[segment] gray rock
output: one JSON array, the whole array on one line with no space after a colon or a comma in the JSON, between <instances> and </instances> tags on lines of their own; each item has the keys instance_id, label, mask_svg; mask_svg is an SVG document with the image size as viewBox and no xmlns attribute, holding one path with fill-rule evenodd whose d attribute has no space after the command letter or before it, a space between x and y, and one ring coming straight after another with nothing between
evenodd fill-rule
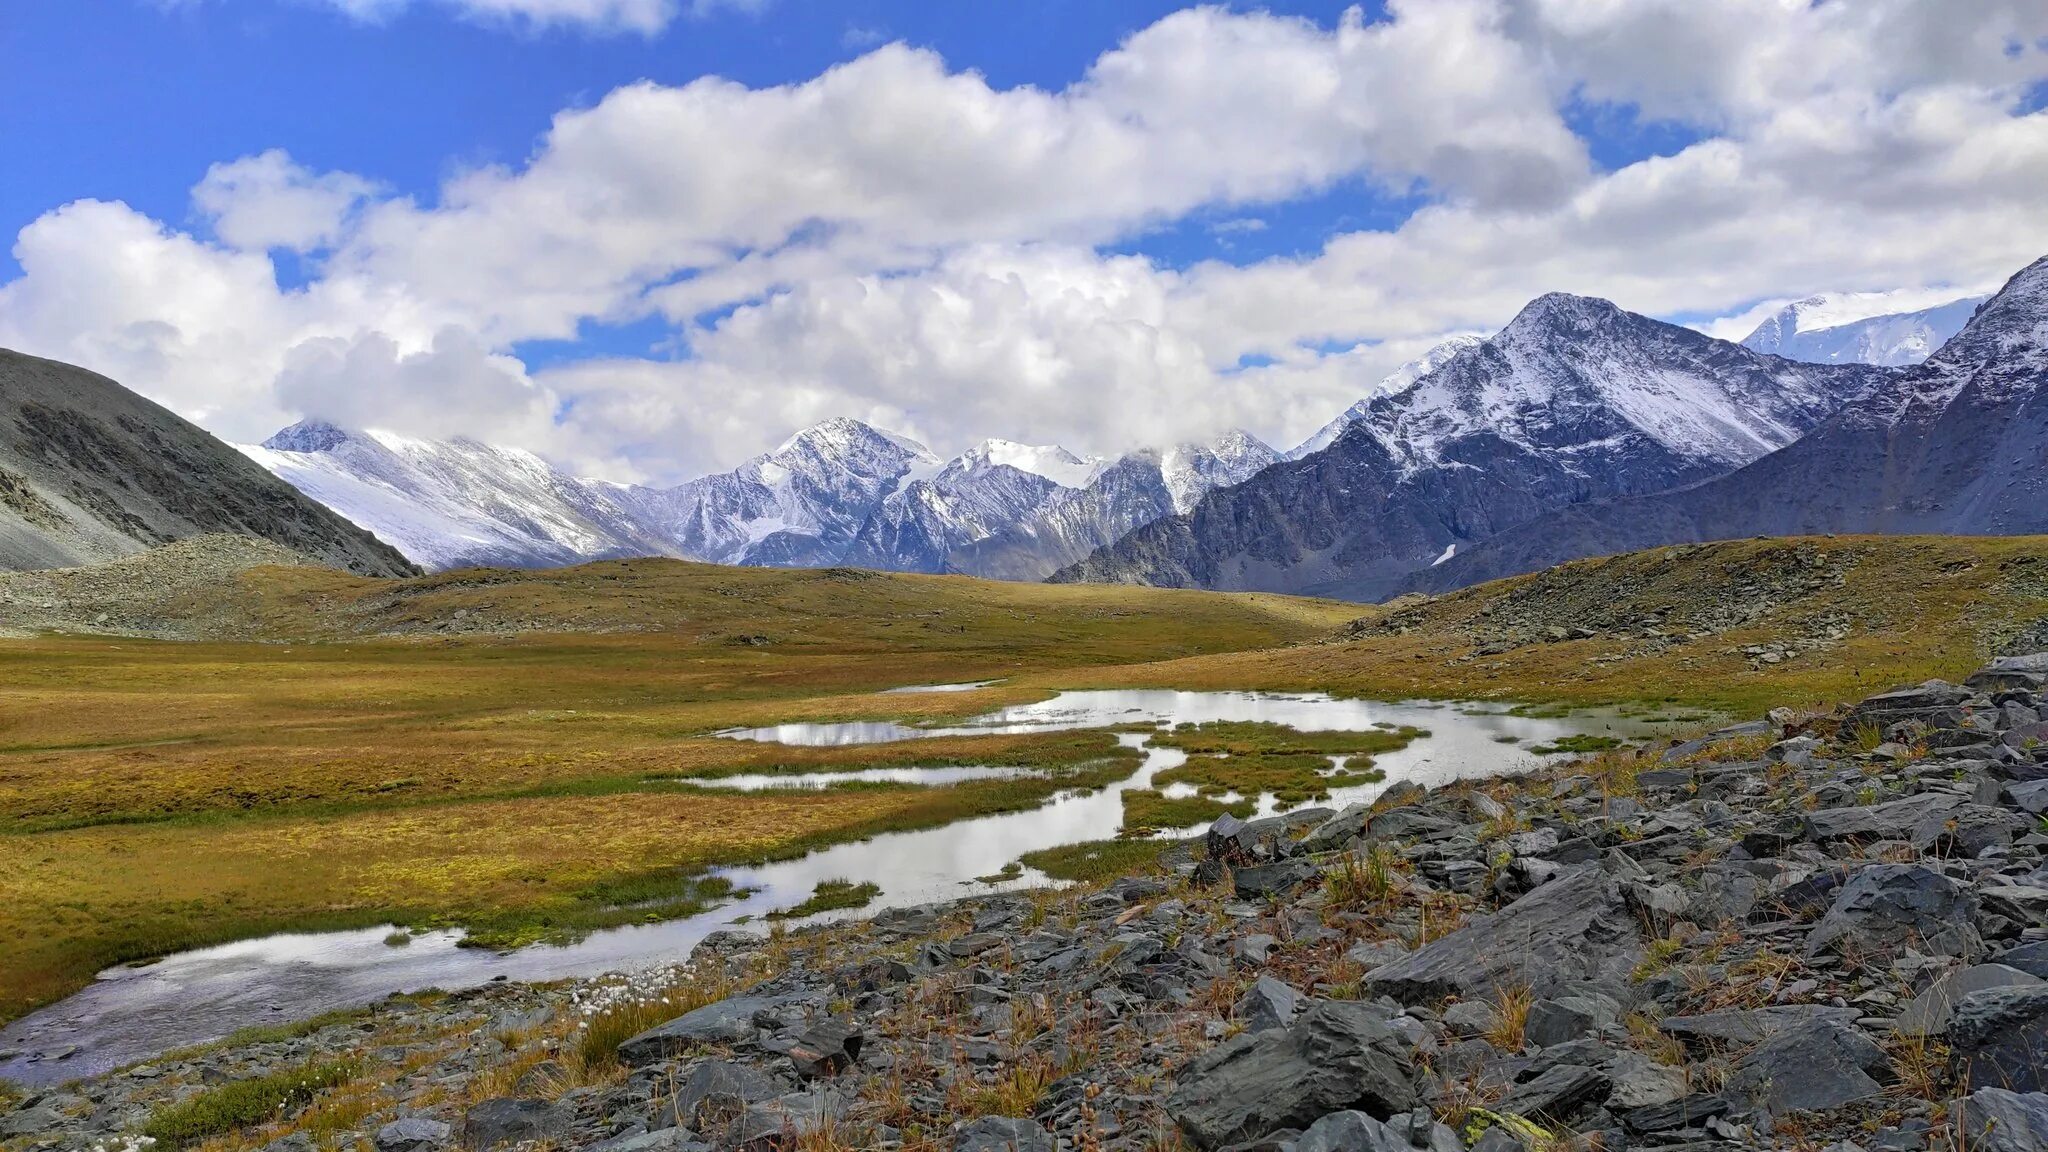
<instances>
[{"instance_id":1,"label":"gray rock","mask_svg":"<svg viewBox=\"0 0 2048 1152\"><path fill-rule=\"evenodd\" d=\"M1289 1027L1240 1035L1195 1059L1181 1073L1165 1107L1197 1147L1208 1150L1243 1142L1286 1127L1301 1128L1332 1112L1356 1108L1382 1117L1413 1108L1418 1100L1412 1049L1388 1023L1384 1011L1362 1003L1325 1001L1313 1004Z\"/></svg>"},{"instance_id":2,"label":"gray rock","mask_svg":"<svg viewBox=\"0 0 2048 1152\"><path fill-rule=\"evenodd\" d=\"M1824 1111L1879 1094L1884 1090L1873 1074L1889 1074L1889 1062L1883 1051L1856 1029L1833 1018L1816 1018L1775 1033L1737 1060L1725 1092L1776 1116L1793 1111Z\"/></svg>"},{"instance_id":3,"label":"gray rock","mask_svg":"<svg viewBox=\"0 0 2048 1152\"><path fill-rule=\"evenodd\" d=\"M1290 860L1272 864L1237 868L1233 870L1234 892L1239 899L1254 900L1284 896L1298 888L1317 879L1319 874L1315 866L1303 860Z\"/></svg>"},{"instance_id":4,"label":"gray rock","mask_svg":"<svg viewBox=\"0 0 2048 1152\"><path fill-rule=\"evenodd\" d=\"M2034 987L1989 989L1960 998L1955 1004L1948 1031L1951 1055L1961 1078L1972 1088L2001 1088L2026 1093L2048 1090L2048 984Z\"/></svg>"},{"instance_id":5,"label":"gray rock","mask_svg":"<svg viewBox=\"0 0 2048 1152\"><path fill-rule=\"evenodd\" d=\"M792 994L779 996L743 995L705 1005L668 1022L634 1036L620 1045L617 1056L628 1066L640 1066L678 1055L705 1044L732 1044L754 1039L757 1030L754 1020L757 1013L770 1012L804 1001L806 996Z\"/></svg>"},{"instance_id":6,"label":"gray rock","mask_svg":"<svg viewBox=\"0 0 2048 1152\"><path fill-rule=\"evenodd\" d=\"M1998 963L2026 972L2031 975L2048 981L2048 940L2019 945L1996 957Z\"/></svg>"},{"instance_id":7,"label":"gray rock","mask_svg":"<svg viewBox=\"0 0 2048 1152\"><path fill-rule=\"evenodd\" d=\"M553 1102L537 1099L499 1098L478 1103L464 1114L462 1136L463 1147L474 1149L488 1149L523 1141L564 1139L568 1134L574 1117L569 1109Z\"/></svg>"},{"instance_id":8,"label":"gray rock","mask_svg":"<svg viewBox=\"0 0 2048 1152\"><path fill-rule=\"evenodd\" d=\"M1866 843L1878 840L1906 840L1923 820L1961 806L1965 798L1946 793L1929 792L1875 805L1815 810L1806 815L1804 825L1806 838L1822 843L1845 842Z\"/></svg>"},{"instance_id":9,"label":"gray rock","mask_svg":"<svg viewBox=\"0 0 2048 1152\"><path fill-rule=\"evenodd\" d=\"M1599 1069L1582 1065L1561 1064L1549 1068L1527 1082L1516 1086L1497 1104L1496 1111L1554 1122L1567 1121L1584 1109L1604 1101L1611 1090L1611 1080Z\"/></svg>"},{"instance_id":10,"label":"gray rock","mask_svg":"<svg viewBox=\"0 0 2048 1152\"><path fill-rule=\"evenodd\" d=\"M1256 1032L1287 1025L1301 1009L1305 998L1299 992L1283 982L1270 976L1261 975L1235 1004L1233 1014L1236 1019L1246 1024L1249 1031Z\"/></svg>"},{"instance_id":11,"label":"gray rock","mask_svg":"<svg viewBox=\"0 0 2048 1152\"><path fill-rule=\"evenodd\" d=\"M1977 804L1964 804L1925 815L1913 827L1909 840L1917 850L1936 856L1975 859L1988 849L2009 847L2017 834L2024 830L2024 821L2003 809Z\"/></svg>"},{"instance_id":12,"label":"gray rock","mask_svg":"<svg viewBox=\"0 0 2048 1152\"><path fill-rule=\"evenodd\" d=\"M406 1117L385 1125L376 1132L373 1142L377 1152L425 1152L445 1146L452 1139L452 1128L446 1123L422 1117Z\"/></svg>"},{"instance_id":13,"label":"gray rock","mask_svg":"<svg viewBox=\"0 0 2048 1152\"><path fill-rule=\"evenodd\" d=\"M1904 1006L1895 1021L1894 1028L1901 1035L1911 1037L1933 1036L1945 1031L1952 1017L1955 1003L1974 993L1996 988L2040 986L2044 981L2028 973L1997 962L1963 968L1937 981Z\"/></svg>"},{"instance_id":14,"label":"gray rock","mask_svg":"<svg viewBox=\"0 0 2048 1152\"><path fill-rule=\"evenodd\" d=\"M666 1110L668 1123L702 1132L714 1132L724 1128L741 1118L751 1106L780 1096L789 1091L789 1084L754 1066L730 1061L713 1060L701 1063L692 1068Z\"/></svg>"},{"instance_id":15,"label":"gray rock","mask_svg":"<svg viewBox=\"0 0 2048 1152\"><path fill-rule=\"evenodd\" d=\"M1780 1032L1818 1020L1831 1020L1852 1025L1859 1015L1855 1009L1806 1004L1772 1006L1751 1010L1728 1010L1689 1016L1666 1017L1657 1024L1660 1030L1680 1040L1697 1052L1751 1047Z\"/></svg>"},{"instance_id":16,"label":"gray rock","mask_svg":"<svg viewBox=\"0 0 2048 1152\"><path fill-rule=\"evenodd\" d=\"M586 1152L712 1152L712 1145L702 1141L688 1128L670 1127L653 1131L619 1136L591 1146Z\"/></svg>"},{"instance_id":17,"label":"gray rock","mask_svg":"<svg viewBox=\"0 0 2048 1152\"><path fill-rule=\"evenodd\" d=\"M1317 853L1341 849L1363 836L1366 824L1372 813L1372 806L1364 802L1348 806L1312 831L1300 844L1304 852Z\"/></svg>"},{"instance_id":18,"label":"gray rock","mask_svg":"<svg viewBox=\"0 0 2048 1152\"><path fill-rule=\"evenodd\" d=\"M2001 1088L1991 1087L1977 1090L1963 1101L1962 1138L1970 1152L2048 1152L2048 1094L2014 1092Z\"/></svg>"},{"instance_id":19,"label":"gray rock","mask_svg":"<svg viewBox=\"0 0 2048 1152\"><path fill-rule=\"evenodd\" d=\"M1034 1120L1026 1118L982 1117L967 1124L956 1133L953 1144L953 1152L1057 1152L1057 1143L1048 1131Z\"/></svg>"},{"instance_id":20,"label":"gray rock","mask_svg":"<svg viewBox=\"0 0 2048 1152\"><path fill-rule=\"evenodd\" d=\"M2011 804L2034 816L2048 815L2048 780L2034 780L2009 784L2005 789L2005 796Z\"/></svg>"},{"instance_id":21,"label":"gray rock","mask_svg":"<svg viewBox=\"0 0 2048 1152\"><path fill-rule=\"evenodd\" d=\"M1552 1047L1587 1035L1603 1024L1612 1021L1614 1014L1585 996L1537 1000L1530 1007L1525 1024L1525 1035L1529 1042L1540 1047Z\"/></svg>"},{"instance_id":22,"label":"gray rock","mask_svg":"<svg viewBox=\"0 0 2048 1152\"><path fill-rule=\"evenodd\" d=\"M1409 1004L1457 995L1468 999L1487 996L1503 987L1527 986L1541 996L1569 984L1623 975L1640 952L1641 936L1626 910L1617 885L1597 867L1582 867L1540 887L1492 915L1479 916L1460 929L1367 974L1370 989Z\"/></svg>"},{"instance_id":23,"label":"gray rock","mask_svg":"<svg viewBox=\"0 0 2048 1152\"><path fill-rule=\"evenodd\" d=\"M1442 1023L1454 1033L1465 1036L1478 1035L1492 1030L1500 1021L1499 1011L1492 1003L1482 1000L1456 1002L1446 1007L1441 1015Z\"/></svg>"},{"instance_id":24,"label":"gray rock","mask_svg":"<svg viewBox=\"0 0 2048 1152\"><path fill-rule=\"evenodd\" d=\"M1730 1107L1727 1100L1717 1095L1695 1094L1667 1102L1628 1110L1621 1115L1622 1124L1629 1132L1645 1135L1701 1126L1710 1118L1726 1114Z\"/></svg>"},{"instance_id":25,"label":"gray rock","mask_svg":"<svg viewBox=\"0 0 2048 1152\"><path fill-rule=\"evenodd\" d=\"M830 1020L813 1026L797 1038L788 1051L788 1055L798 1074L808 1078L835 1076L858 1061L864 1039L862 1030L845 1020Z\"/></svg>"},{"instance_id":26,"label":"gray rock","mask_svg":"<svg viewBox=\"0 0 2048 1152\"><path fill-rule=\"evenodd\" d=\"M1410 1143L1385 1124L1362 1112L1347 1110L1329 1114L1317 1120L1293 1143L1293 1152L1413 1152Z\"/></svg>"},{"instance_id":27,"label":"gray rock","mask_svg":"<svg viewBox=\"0 0 2048 1152\"><path fill-rule=\"evenodd\" d=\"M1870 865L1851 875L1808 938L1805 951L1809 957L1831 950L1864 959L1894 956L1908 949L1972 960L1982 955L1985 948L1976 928L1977 902L1974 894L1948 877L1924 865Z\"/></svg>"}]
</instances>

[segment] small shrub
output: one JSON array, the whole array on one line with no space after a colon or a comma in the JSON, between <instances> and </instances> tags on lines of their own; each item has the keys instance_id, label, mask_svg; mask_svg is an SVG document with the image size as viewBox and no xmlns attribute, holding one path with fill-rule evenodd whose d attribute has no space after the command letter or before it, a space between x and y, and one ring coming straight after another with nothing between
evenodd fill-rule
<instances>
[{"instance_id":1,"label":"small shrub","mask_svg":"<svg viewBox=\"0 0 2048 1152\"><path fill-rule=\"evenodd\" d=\"M856 883L842 878L822 880L817 884L812 895L802 902L788 909L770 912L767 917L772 920L796 919L824 912L864 907L880 895L881 887L871 882Z\"/></svg>"},{"instance_id":2,"label":"small shrub","mask_svg":"<svg viewBox=\"0 0 2048 1152\"><path fill-rule=\"evenodd\" d=\"M1495 995L1496 1020L1484 1037L1498 1049L1506 1053L1518 1053L1525 1044L1527 1019L1534 1000L1531 990L1526 986L1500 988Z\"/></svg>"}]
</instances>

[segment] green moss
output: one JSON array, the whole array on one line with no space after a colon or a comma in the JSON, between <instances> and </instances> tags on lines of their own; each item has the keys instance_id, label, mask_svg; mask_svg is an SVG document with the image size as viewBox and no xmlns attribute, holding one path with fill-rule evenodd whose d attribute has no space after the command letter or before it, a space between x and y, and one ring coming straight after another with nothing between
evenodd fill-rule
<instances>
[{"instance_id":1,"label":"green moss","mask_svg":"<svg viewBox=\"0 0 2048 1152\"><path fill-rule=\"evenodd\" d=\"M721 876L701 876L670 868L606 879L573 892L568 900L509 910L468 921L461 946L505 950L534 944L571 942L594 931L637 923L651 923L697 915L735 895L733 883Z\"/></svg>"},{"instance_id":2,"label":"green moss","mask_svg":"<svg viewBox=\"0 0 2048 1152\"><path fill-rule=\"evenodd\" d=\"M1383 780L1383 773L1369 767L1353 767L1360 758L1354 758L1346 768L1333 770L1329 757L1304 753L1298 754L1254 754L1223 756L1193 756L1183 765L1157 774L1153 781L1162 785L1181 783L1194 785L1202 796L1214 798L1233 793L1250 798L1269 793L1285 806L1327 797L1333 787L1349 787Z\"/></svg>"},{"instance_id":3,"label":"green moss","mask_svg":"<svg viewBox=\"0 0 2048 1152\"><path fill-rule=\"evenodd\" d=\"M767 915L770 920L796 919L824 912L865 907L881 893L880 887L872 882L855 883L845 879L827 879L818 883L810 897L791 908L772 912Z\"/></svg>"},{"instance_id":4,"label":"green moss","mask_svg":"<svg viewBox=\"0 0 2048 1152\"><path fill-rule=\"evenodd\" d=\"M158 1109L143 1126L142 1134L168 1146L183 1147L273 1119L304 1106L322 1091L350 1081L358 1074L358 1065L351 1061L313 1062L264 1076L222 1084L205 1090L182 1102Z\"/></svg>"},{"instance_id":5,"label":"green moss","mask_svg":"<svg viewBox=\"0 0 2048 1152\"><path fill-rule=\"evenodd\" d=\"M1302 731L1284 725L1260 722L1216 722L1181 726L1160 732L1151 742L1156 745L1178 748L1193 754L1221 754L1231 756L1309 754L1319 756L1342 755L1365 755L1402 749L1414 740L1427 736L1428 731L1410 727L1361 731Z\"/></svg>"}]
</instances>

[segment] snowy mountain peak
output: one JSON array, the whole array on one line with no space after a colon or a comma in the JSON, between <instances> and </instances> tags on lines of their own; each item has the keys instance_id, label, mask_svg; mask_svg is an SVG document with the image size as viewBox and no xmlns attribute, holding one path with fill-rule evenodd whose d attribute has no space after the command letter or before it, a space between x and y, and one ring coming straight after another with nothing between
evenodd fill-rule
<instances>
[{"instance_id":1,"label":"snowy mountain peak","mask_svg":"<svg viewBox=\"0 0 2048 1152\"><path fill-rule=\"evenodd\" d=\"M1003 439L988 439L971 448L949 465L948 471L973 472L996 466L1007 466L1028 474L1041 477L1065 488L1082 488L1091 480L1103 463L1098 459L1084 459L1057 445L1034 446Z\"/></svg>"},{"instance_id":2,"label":"snowy mountain peak","mask_svg":"<svg viewBox=\"0 0 2048 1152\"><path fill-rule=\"evenodd\" d=\"M1879 293L1834 293L1815 295L1788 305L1766 318L1741 342L1747 348L1796 360L1820 363L1868 363L1887 367L1919 364L1962 328L1984 296L1952 299L1925 306L1929 293L1900 291Z\"/></svg>"},{"instance_id":3,"label":"snowy mountain peak","mask_svg":"<svg viewBox=\"0 0 2048 1152\"><path fill-rule=\"evenodd\" d=\"M1160 472L1177 513L1185 513L1213 489L1238 485L1282 458L1279 453L1247 432L1235 428L1207 444L1181 443L1158 455Z\"/></svg>"},{"instance_id":4,"label":"snowy mountain peak","mask_svg":"<svg viewBox=\"0 0 2048 1152\"><path fill-rule=\"evenodd\" d=\"M898 456L935 464L939 461L924 445L908 438L847 417L834 417L805 428L792 435L773 451L758 459L778 460L792 456L807 456L827 460L854 461L873 456Z\"/></svg>"},{"instance_id":5,"label":"snowy mountain peak","mask_svg":"<svg viewBox=\"0 0 2048 1152\"><path fill-rule=\"evenodd\" d=\"M1561 333L1581 334L1598 330L1634 319L1632 315L1606 299L1553 292L1540 296L1528 303L1496 338L1495 342L1515 342L1533 339L1548 340Z\"/></svg>"},{"instance_id":6,"label":"snowy mountain peak","mask_svg":"<svg viewBox=\"0 0 2048 1152\"><path fill-rule=\"evenodd\" d=\"M261 443L263 448L279 451L307 453L326 452L348 442L353 438L351 433L323 420L306 419L280 430Z\"/></svg>"},{"instance_id":7,"label":"snowy mountain peak","mask_svg":"<svg viewBox=\"0 0 2048 1152\"><path fill-rule=\"evenodd\" d=\"M1285 459L1296 460L1327 447L1346 429L1365 415L1373 398L1406 392L1418 381L1459 354L1485 344L1485 338L1473 333L1451 337L1435 345L1419 357L1404 364L1380 380L1365 396L1285 455Z\"/></svg>"}]
</instances>

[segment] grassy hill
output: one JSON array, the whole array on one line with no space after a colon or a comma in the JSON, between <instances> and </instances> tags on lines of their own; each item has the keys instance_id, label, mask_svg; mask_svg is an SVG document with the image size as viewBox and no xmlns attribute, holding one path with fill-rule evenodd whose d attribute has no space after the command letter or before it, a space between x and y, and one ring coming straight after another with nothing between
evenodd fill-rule
<instances>
[{"instance_id":1,"label":"grassy hill","mask_svg":"<svg viewBox=\"0 0 2048 1152\"><path fill-rule=\"evenodd\" d=\"M1792 701L1826 705L1897 683L1966 675L1991 655L2048 648L2048 537L1843 537L1719 541L1588 559L1431 598L1410 598L1375 607L1315 646L1206 656L1090 675L1088 684L1317 690L1380 698L1431 696L1599 703L1660 699L1747 713Z\"/></svg>"}]
</instances>

